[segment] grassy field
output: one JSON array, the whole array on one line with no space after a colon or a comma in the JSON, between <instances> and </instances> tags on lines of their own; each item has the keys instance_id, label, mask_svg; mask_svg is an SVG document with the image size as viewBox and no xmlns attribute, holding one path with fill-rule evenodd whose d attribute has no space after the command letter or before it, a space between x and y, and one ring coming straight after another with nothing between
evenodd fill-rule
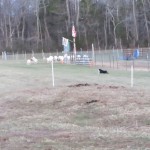
<instances>
[{"instance_id":1,"label":"grassy field","mask_svg":"<svg viewBox=\"0 0 150 150\"><path fill-rule=\"evenodd\" d=\"M76 65L54 64L55 83L55 87L52 86L51 65L41 62L36 65L31 65L27 66L25 61L0 61L0 149L5 150L87 150L114 150L119 149L146 150L150 149L150 98L150 72L146 71L134 71L134 87L130 88L130 71L108 69L109 75L99 75L97 70L99 66L93 67Z\"/></svg>"}]
</instances>

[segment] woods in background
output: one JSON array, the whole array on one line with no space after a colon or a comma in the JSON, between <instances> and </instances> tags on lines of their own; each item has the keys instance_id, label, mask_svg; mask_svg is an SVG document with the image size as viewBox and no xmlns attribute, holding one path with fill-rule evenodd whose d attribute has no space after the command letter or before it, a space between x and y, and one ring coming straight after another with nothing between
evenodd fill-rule
<instances>
[{"instance_id":1,"label":"woods in background","mask_svg":"<svg viewBox=\"0 0 150 150\"><path fill-rule=\"evenodd\" d=\"M41 52L42 50L45 52L51 52L62 51L62 36L72 40L71 32L72 24L74 24L76 28L77 32L76 45L78 51L81 47L84 51L85 50L91 49L91 44L93 43L96 49L103 49L122 48L148 47L150 43L150 34L149 30L150 26L150 1L142 0L33 0L0 0L0 50L1 52L5 50L7 51L20 52L24 51L29 52Z\"/></svg>"}]
</instances>

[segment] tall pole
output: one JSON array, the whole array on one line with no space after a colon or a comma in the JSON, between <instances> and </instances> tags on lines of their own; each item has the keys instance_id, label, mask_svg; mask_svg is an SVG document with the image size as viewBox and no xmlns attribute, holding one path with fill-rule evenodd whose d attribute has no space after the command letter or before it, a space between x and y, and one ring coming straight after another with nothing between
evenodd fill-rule
<instances>
[{"instance_id":1,"label":"tall pole","mask_svg":"<svg viewBox=\"0 0 150 150\"><path fill-rule=\"evenodd\" d=\"M73 41L74 45L73 43L74 47L73 51L74 55L74 60L76 60L76 31L74 25L72 27L72 33Z\"/></svg>"},{"instance_id":2,"label":"tall pole","mask_svg":"<svg viewBox=\"0 0 150 150\"><path fill-rule=\"evenodd\" d=\"M74 55L76 61L76 38L74 36L73 40L74 46Z\"/></svg>"}]
</instances>

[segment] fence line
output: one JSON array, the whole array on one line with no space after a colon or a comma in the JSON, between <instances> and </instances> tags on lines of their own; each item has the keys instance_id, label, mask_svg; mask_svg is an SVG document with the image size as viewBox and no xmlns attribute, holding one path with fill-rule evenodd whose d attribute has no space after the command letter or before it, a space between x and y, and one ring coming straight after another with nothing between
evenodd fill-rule
<instances>
[{"instance_id":1,"label":"fence line","mask_svg":"<svg viewBox=\"0 0 150 150\"><path fill-rule=\"evenodd\" d=\"M82 59L81 61L82 63L80 64L88 64L88 62L87 60L91 60L93 61L95 65L100 67L107 68L118 69L122 69L129 70L132 64L133 66L133 68L137 70L146 70L150 71L150 48L139 48L139 56L136 58L133 57L134 49L127 49L122 50L122 49L104 50L99 51L99 50L95 51L95 55L94 59L96 60L92 60L92 55L92 50L86 51L77 51L77 55L81 55L82 58L84 54L88 56L88 59L86 59L86 61ZM31 52L30 54L25 52L21 54L15 53L8 53L2 52L2 55L0 55L1 60L26 60L32 57L33 54ZM58 53L44 53L45 58L46 57L49 57L50 55L55 56L62 56L65 54L61 52L56 52ZM43 59L43 54L41 53L35 53L34 56L38 59ZM73 57L73 53L71 52L67 54ZM74 63L74 60L71 60L71 63ZM85 61L86 63L83 62Z\"/></svg>"}]
</instances>

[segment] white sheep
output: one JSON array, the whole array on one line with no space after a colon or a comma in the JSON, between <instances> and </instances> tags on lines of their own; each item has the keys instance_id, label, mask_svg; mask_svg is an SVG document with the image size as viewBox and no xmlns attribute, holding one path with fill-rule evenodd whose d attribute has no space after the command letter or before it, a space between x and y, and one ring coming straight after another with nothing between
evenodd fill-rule
<instances>
[{"instance_id":1,"label":"white sheep","mask_svg":"<svg viewBox=\"0 0 150 150\"><path fill-rule=\"evenodd\" d=\"M53 56L49 56L46 60L47 60L47 63L49 63L53 61Z\"/></svg>"},{"instance_id":2,"label":"white sheep","mask_svg":"<svg viewBox=\"0 0 150 150\"><path fill-rule=\"evenodd\" d=\"M58 61L61 61L62 64L64 61L64 56L58 56Z\"/></svg>"},{"instance_id":3,"label":"white sheep","mask_svg":"<svg viewBox=\"0 0 150 150\"><path fill-rule=\"evenodd\" d=\"M38 63L38 60L34 57L32 57L32 60L35 62L33 63Z\"/></svg>"},{"instance_id":4,"label":"white sheep","mask_svg":"<svg viewBox=\"0 0 150 150\"><path fill-rule=\"evenodd\" d=\"M31 57L33 58L27 60L27 65L33 64L37 64L38 62L38 61L35 57Z\"/></svg>"},{"instance_id":5,"label":"white sheep","mask_svg":"<svg viewBox=\"0 0 150 150\"><path fill-rule=\"evenodd\" d=\"M53 60L54 58L54 61L57 61L58 57L56 56L54 56Z\"/></svg>"}]
</instances>

